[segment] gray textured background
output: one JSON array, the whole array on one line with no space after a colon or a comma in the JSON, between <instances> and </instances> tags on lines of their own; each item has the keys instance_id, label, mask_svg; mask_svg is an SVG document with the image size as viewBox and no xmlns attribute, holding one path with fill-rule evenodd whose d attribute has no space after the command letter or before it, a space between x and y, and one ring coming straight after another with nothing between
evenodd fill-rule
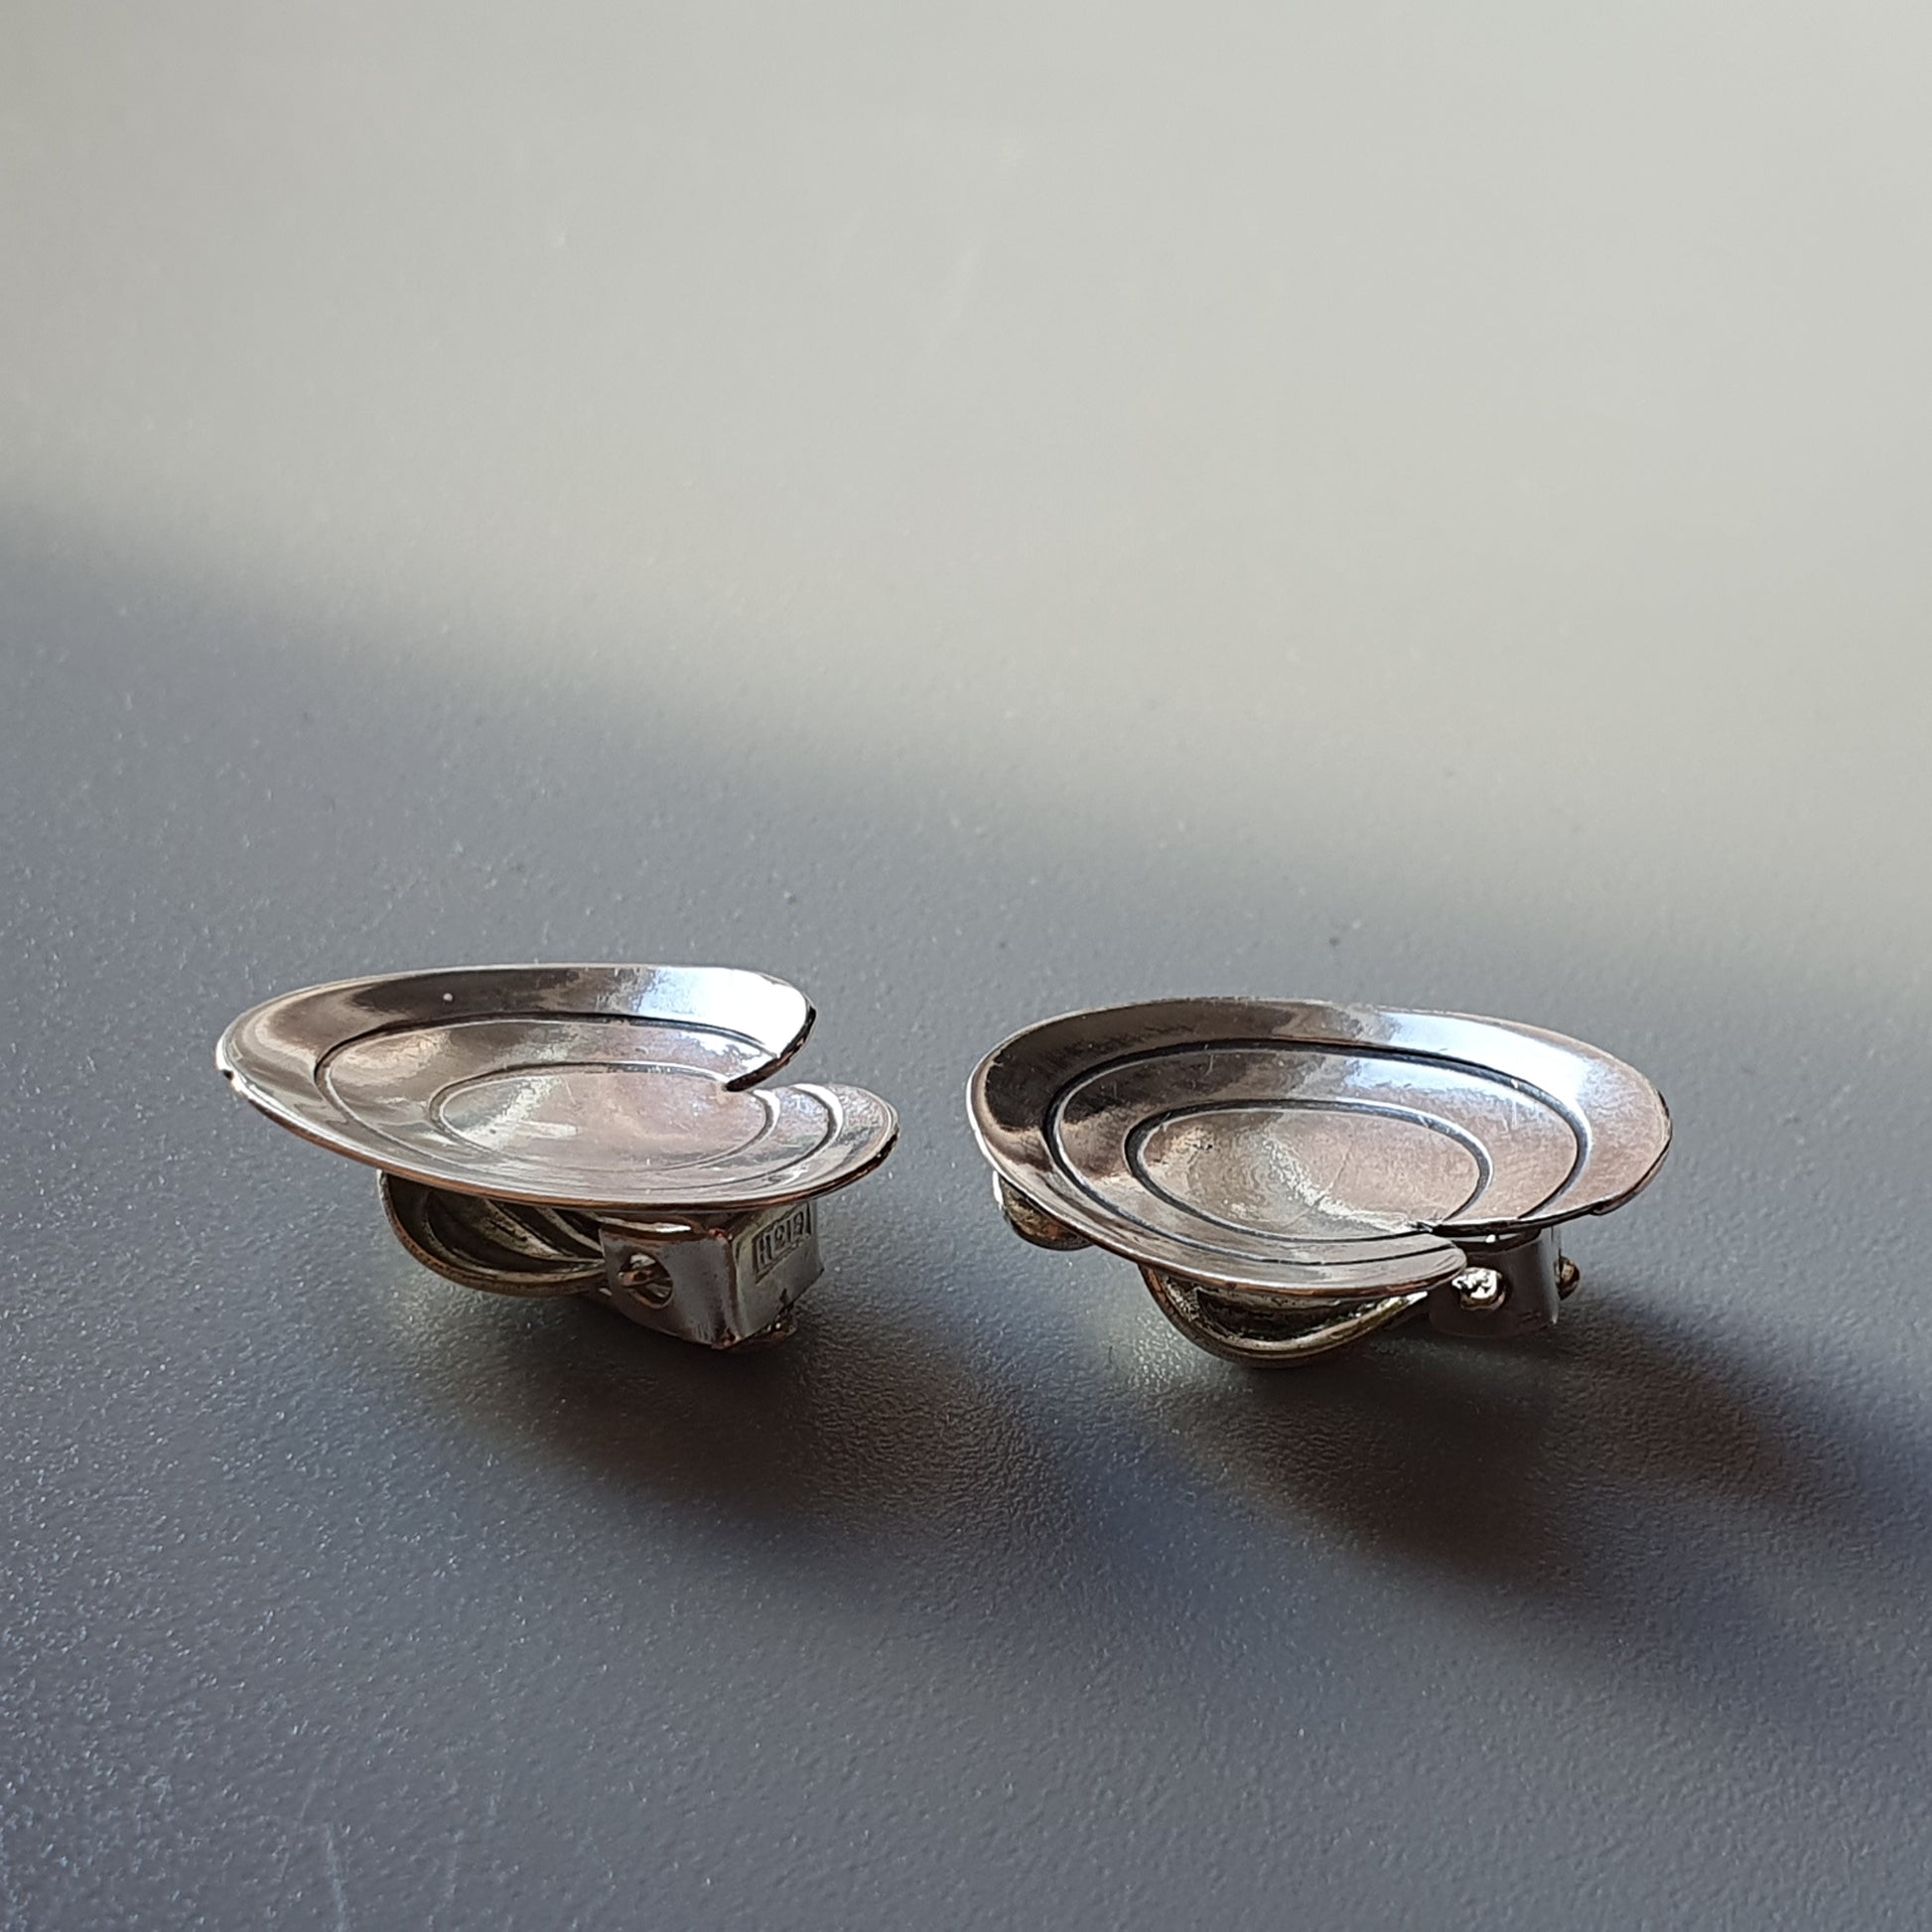
<instances>
[{"instance_id":1,"label":"gray textured background","mask_svg":"<svg viewBox=\"0 0 1932 1932\"><path fill-rule=\"evenodd\" d=\"M13 1L0 28L0 1923L12 1927L1924 1926L1928 1903L1927 977L1932 28L1907 4L872 6ZM1403 1335L1326 1370L1268 1379L1188 1351L1117 1263L1030 1251L993 1214L960 1101L972 1061L1016 1025L1075 1005L1182 991L1270 992L1468 1007L1576 1032L1652 1071L1675 1105L1679 1150L1651 1194L1576 1241L1587 1292L1551 1341L1491 1350ZM233 1105L208 1063L217 1028L271 991L359 970L534 957L743 961L796 978L823 1015L802 1070L876 1085L903 1110L901 1152L827 1215L832 1270L785 1350L714 1361L593 1311L492 1303L414 1270L379 1224L369 1180Z\"/></svg>"}]
</instances>

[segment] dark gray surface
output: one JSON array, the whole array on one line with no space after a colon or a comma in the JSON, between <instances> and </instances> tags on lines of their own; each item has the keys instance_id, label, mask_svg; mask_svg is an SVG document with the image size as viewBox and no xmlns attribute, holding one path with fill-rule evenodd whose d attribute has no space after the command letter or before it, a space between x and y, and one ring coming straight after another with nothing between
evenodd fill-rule
<instances>
[{"instance_id":1,"label":"dark gray surface","mask_svg":"<svg viewBox=\"0 0 1932 1932\"><path fill-rule=\"evenodd\" d=\"M1345 10L1019 10L249 7L16 7L0 71L0 882L5 1590L0 1615L0 1921L9 1926L1919 1926L1927 1916L1927 28L1903 9ZM1027 1250L1000 1225L962 1116L966 1072L995 1037L1068 1006L1191 990L1462 1006L1578 1033L1654 1074L1677 1112L1679 1151L1642 1202L1577 1238L1587 1289L1549 1343L1488 1350L1403 1335L1331 1368L1267 1378L1189 1352L1117 1263ZM823 1014L801 1070L875 1085L903 1111L901 1152L827 1215L834 1269L784 1351L714 1361L588 1310L497 1304L414 1270L380 1226L368 1178L234 1106L208 1064L220 1024L283 986L366 970L537 956L744 961L796 978Z\"/></svg>"}]
</instances>

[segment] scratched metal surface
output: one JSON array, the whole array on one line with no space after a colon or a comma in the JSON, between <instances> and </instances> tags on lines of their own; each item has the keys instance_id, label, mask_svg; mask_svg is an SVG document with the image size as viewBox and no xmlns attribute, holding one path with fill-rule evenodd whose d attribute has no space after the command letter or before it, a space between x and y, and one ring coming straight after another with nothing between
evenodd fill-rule
<instances>
[{"instance_id":1,"label":"scratched metal surface","mask_svg":"<svg viewBox=\"0 0 1932 1932\"><path fill-rule=\"evenodd\" d=\"M9 1926L1880 1926L1924 1923L1932 1440L1926 1253L1928 504L1927 23L1904 7L1529 8L618 7L24 3L0 65L0 1235L1 1239L0 1921ZM1106 1257L1028 1250L994 1214L961 1100L978 1054L1025 1021L1079 1005L1198 991L1366 999L1499 1013L1595 1040L1658 1078L1680 1130L1660 1184L1576 1243L1587 1290L1549 1343L1492 1351L1396 1336L1333 1368L1269 1381L1189 1351ZM336 974L527 956L745 961L800 982L824 1016L797 1073L872 1085L903 1110L900 1153L825 1215L834 1271L784 1351L713 1361L586 1309L488 1302L416 1270L382 1229L366 1177L235 1106L208 1065L219 1026L269 992Z\"/></svg>"}]
</instances>

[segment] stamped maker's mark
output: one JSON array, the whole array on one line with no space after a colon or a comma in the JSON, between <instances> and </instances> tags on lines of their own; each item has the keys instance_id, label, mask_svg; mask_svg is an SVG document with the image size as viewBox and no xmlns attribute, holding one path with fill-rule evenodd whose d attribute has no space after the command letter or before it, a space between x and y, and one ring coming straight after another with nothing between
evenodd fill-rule
<instances>
[{"instance_id":1,"label":"stamped maker's mark","mask_svg":"<svg viewBox=\"0 0 1932 1932\"><path fill-rule=\"evenodd\" d=\"M753 1269L756 1278L762 1278L813 1233L812 1207L810 1201L799 1204L788 1213L759 1231L753 1243Z\"/></svg>"}]
</instances>

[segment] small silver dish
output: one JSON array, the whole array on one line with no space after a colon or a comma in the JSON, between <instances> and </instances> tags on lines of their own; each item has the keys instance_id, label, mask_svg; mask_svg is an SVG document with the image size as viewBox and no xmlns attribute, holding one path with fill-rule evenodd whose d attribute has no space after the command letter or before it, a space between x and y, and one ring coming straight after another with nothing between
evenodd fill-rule
<instances>
[{"instance_id":1,"label":"small silver dish","mask_svg":"<svg viewBox=\"0 0 1932 1932\"><path fill-rule=\"evenodd\" d=\"M1631 1067L1585 1043L1537 1029L1470 1016L1307 1002L1191 998L1076 1014L1031 1027L995 1048L972 1076L970 1113L1008 1222L1029 1241L1050 1248L1102 1247L1138 1264L1158 1306L1191 1341L1239 1362L1291 1363L1319 1358L1426 1309L1433 1327L1460 1336L1511 1336L1549 1327L1580 1277L1559 1246L1562 1223L1623 1205L1655 1175L1671 1141L1669 1113L1654 1086Z\"/></svg>"},{"instance_id":2,"label":"small silver dish","mask_svg":"<svg viewBox=\"0 0 1932 1932\"><path fill-rule=\"evenodd\" d=\"M420 1262L465 1287L517 1296L592 1295L644 1325L719 1349L765 1341L789 1332L792 1307L821 1271L815 1201L880 1166L897 1135L895 1110L873 1093L843 1085L760 1085L799 1050L815 1016L803 994L778 979L739 968L566 965L463 969L345 981L287 994L241 1015L220 1037L215 1063L244 1099L297 1134L380 1171L380 1192L394 1233Z\"/></svg>"}]
</instances>

